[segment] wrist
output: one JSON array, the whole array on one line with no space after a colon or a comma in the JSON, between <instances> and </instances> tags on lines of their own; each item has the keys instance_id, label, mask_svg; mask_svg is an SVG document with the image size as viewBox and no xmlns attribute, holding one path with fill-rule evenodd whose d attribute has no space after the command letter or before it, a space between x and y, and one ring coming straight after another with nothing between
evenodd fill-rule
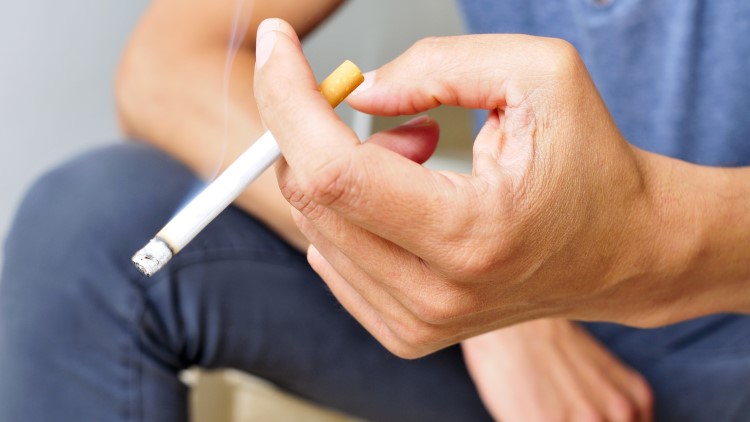
<instances>
[{"instance_id":1,"label":"wrist","mask_svg":"<svg viewBox=\"0 0 750 422\"><path fill-rule=\"evenodd\" d=\"M741 311L748 308L746 295L739 294L748 285L748 230L750 223L746 212L750 190L739 175L731 173L741 171L701 166L643 151L636 150L645 185L644 194L629 242L629 257L626 261L632 268L620 282L634 303L624 323L640 326L659 326L713 313Z\"/></svg>"}]
</instances>

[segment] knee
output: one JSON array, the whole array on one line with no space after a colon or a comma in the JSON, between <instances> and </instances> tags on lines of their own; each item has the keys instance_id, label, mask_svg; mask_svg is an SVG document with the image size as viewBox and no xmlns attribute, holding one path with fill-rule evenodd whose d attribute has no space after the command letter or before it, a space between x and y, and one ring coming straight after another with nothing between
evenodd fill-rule
<instances>
[{"instance_id":1,"label":"knee","mask_svg":"<svg viewBox=\"0 0 750 422\"><path fill-rule=\"evenodd\" d=\"M65 268L75 260L77 264L110 259L102 254L124 254L126 262L136 246L152 235L154 230L171 215L188 192L200 183L187 169L162 153L144 145L132 144L121 144L100 149L81 156L47 173L32 186L19 208L5 244L6 264L13 266L18 260L32 266L41 260L55 268Z\"/></svg>"},{"instance_id":2,"label":"knee","mask_svg":"<svg viewBox=\"0 0 750 422\"><path fill-rule=\"evenodd\" d=\"M136 285L131 282L137 274L128 261L138 244L146 240L173 210L196 181L189 171L163 154L144 145L124 144L109 147L85 154L47 173L33 185L20 205L5 244L3 269L0 281L0 343L10 344L21 353L42 353L43 349L59 347L61 337L76 339L83 336L80 332L109 313L124 315L130 312L137 294Z\"/></svg>"}]
</instances>

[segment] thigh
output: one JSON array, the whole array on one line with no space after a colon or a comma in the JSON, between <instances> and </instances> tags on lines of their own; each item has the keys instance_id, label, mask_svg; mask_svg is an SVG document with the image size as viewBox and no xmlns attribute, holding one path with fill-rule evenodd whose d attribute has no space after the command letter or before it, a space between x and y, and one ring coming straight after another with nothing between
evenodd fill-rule
<instances>
[{"instance_id":1,"label":"thigh","mask_svg":"<svg viewBox=\"0 0 750 422\"><path fill-rule=\"evenodd\" d=\"M750 412L750 329L750 317L741 315L714 315L656 329L638 329L612 324L587 324L588 329L625 361L647 377L654 390L657 420L672 421L733 421L746 420Z\"/></svg>"},{"instance_id":2,"label":"thigh","mask_svg":"<svg viewBox=\"0 0 750 422\"><path fill-rule=\"evenodd\" d=\"M186 387L174 376L176 368L156 365L143 354L138 339L140 320L144 307L144 291L137 272L129 262L129 257L175 210L182 198L199 184L189 171L165 155L143 145L125 144L101 149L76 158L46 174L32 186L19 208L5 243L3 272L0 282L0 384L0 420L46 421L51 420L185 420ZM161 401L161 408L144 409L144 391L151 388L148 380L158 378L160 387L153 397Z\"/></svg>"},{"instance_id":3,"label":"thigh","mask_svg":"<svg viewBox=\"0 0 750 422\"><path fill-rule=\"evenodd\" d=\"M130 258L202 185L183 166L147 146L127 144L108 148L78 158L45 176L27 195L6 244L6 263L0 284L0 371L5 379L0 385L0 420L185 420L187 391L176 376L182 369L196 365L208 368L230 367L254 373L304 397L374 420L482 420L488 418L464 367L459 349L453 348L419 361L404 361L389 354L344 311L299 254L253 218L232 207L224 212L162 271L152 278L143 277L130 265Z\"/></svg>"}]
</instances>

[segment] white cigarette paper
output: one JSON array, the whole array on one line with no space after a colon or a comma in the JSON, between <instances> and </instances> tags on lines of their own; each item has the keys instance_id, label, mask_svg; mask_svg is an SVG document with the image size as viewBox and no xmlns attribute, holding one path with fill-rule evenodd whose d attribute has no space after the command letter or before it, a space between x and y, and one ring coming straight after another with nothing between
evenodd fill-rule
<instances>
[{"instance_id":1,"label":"white cigarette paper","mask_svg":"<svg viewBox=\"0 0 750 422\"><path fill-rule=\"evenodd\" d=\"M256 179L281 156L279 147L271 132L266 132L170 221L166 224L146 246L137 252L132 259L135 266L147 276L151 276L165 265L173 256L179 252L201 231L227 207ZM340 103L358 86L365 80L362 73L352 62L346 61L333 72L320 84L319 90L334 108Z\"/></svg>"}]
</instances>

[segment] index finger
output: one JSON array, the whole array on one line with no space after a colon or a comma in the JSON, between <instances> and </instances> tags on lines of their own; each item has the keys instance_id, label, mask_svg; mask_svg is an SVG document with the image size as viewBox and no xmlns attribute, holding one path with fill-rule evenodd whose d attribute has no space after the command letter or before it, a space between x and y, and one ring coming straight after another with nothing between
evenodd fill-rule
<instances>
[{"instance_id":1,"label":"index finger","mask_svg":"<svg viewBox=\"0 0 750 422\"><path fill-rule=\"evenodd\" d=\"M483 34L421 39L405 52L376 71L368 73L366 84L347 100L351 106L361 111L378 115L398 115L418 113L442 105L458 106L466 108L491 110L517 106L528 98L530 93L547 84L561 84L562 79L586 68L574 47L564 40L515 34Z\"/></svg>"},{"instance_id":2,"label":"index finger","mask_svg":"<svg viewBox=\"0 0 750 422\"><path fill-rule=\"evenodd\" d=\"M464 191L456 186L460 179L452 180L445 176L427 169L378 145L361 144L355 134L337 117L318 90L311 70L289 25L280 20L273 20L258 37L258 55L260 63L255 75L255 93L262 119L274 135L288 164L288 169L283 169L279 182L295 185L298 193L286 194L294 206L314 221L315 207L324 207L332 210L347 220L397 244L425 259L435 258L437 251L444 253L445 245L440 242L441 231L457 220L446 217L446 210L470 206L470 201L461 200ZM263 56L271 41L271 51L266 61Z\"/></svg>"}]
</instances>

